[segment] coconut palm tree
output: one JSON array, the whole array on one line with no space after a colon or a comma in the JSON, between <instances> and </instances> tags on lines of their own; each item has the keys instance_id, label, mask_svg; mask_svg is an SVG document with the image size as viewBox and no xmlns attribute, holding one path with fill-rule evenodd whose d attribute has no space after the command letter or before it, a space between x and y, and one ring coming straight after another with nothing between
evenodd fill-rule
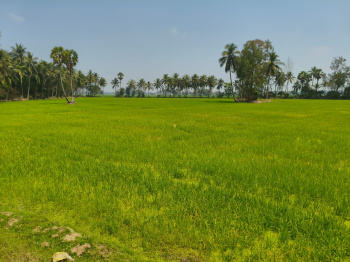
<instances>
[{"instance_id":1,"label":"coconut palm tree","mask_svg":"<svg viewBox=\"0 0 350 262\"><path fill-rule=\"evenodd\" d=\"M191 85L194 91L194 95L196 98L197 92L197 90L200 84L199 77L197 74L194 74L191 78Z\"/></svg>"},{"instance_id":2,"label":"coconut palm tree","mask_svg":"<svg viewBox=\"0 0 350 262\"><path fill-rule=\"evenodd\" d=\"M205 88L207 85L207 77L206 75L202 75L199 79L200 95L201 98L203 93L203 92Z\"/></svg>"},{"instance_id":3,"label":"coconut palm tree","mask_svg":"<svg viewBox=\"0 0 350 262\"><path fill-rule=\"evenodd\" d=\"M105 78L101 77L99 80L99 87L100 85L103 89L103 97L104 95L104 88L106 87L107 83Z\"/></svg>"},{"instance_id":4,"label":"coconut palm tree","mask_svg":"<svg viewBox=\"0 0 350 262\"><path fill-rule=\"evenodd\" d=\"M278 56L275 52L271 52L269 55L269 61L267 62L267 66L266 75L268 79L267 84L266 100L267 98L268 100L269 86L271 77L275 77L277 74L279 70L281 70L280 66L278 66L282 63L278 60Z\"/></svg>"},{"instance_id":5,"label":"coconut palm tree","mask_svg":"<svg viewBox=\"0 0 350 262\"><path fill-rule=\"evenodd\" d=\"M154 81L153 86L157 91L157 95L158 93L158 89L161 89L162 87L162 82L160 78L158 78Z\"/></svg>"},{"instance_id":6,"label":"coconut palm tree","mask_svg":"<svg viewBox=\"0 0 350 262\"><path fill-rule=\"evenodd\" d=\"M5 86L7 90L7 94L6 101L8 98L11 86L12 80L13 79L15 74L13 68L13 63L12 63L10 54L4 50L0 49L0 85Z\"/></svg>"},{"instance_id":7,"label":"coconut palm tree","mask_svg":"<svg viewBox=\"0 0 350 262\"><path fill-rule=\"evenodd\" d=\"M166 93L169 87L168 84L169 86L169 81L170 79L168 75L169 74L164 74L162 80L163 85L164 97L166 97Z\"/></svg>"},{"instance_id":8,"label":"coconut palm tree","mask_svg":"<svg viewBox=\"0 0 350 262\"><path fill-rule=\"evenodd\" d=\"M143 93L144 91L144 90L146 87L146 82L142 77L137 84L137 88L139 88Z\"/></svg>"},{"instance_id":9,"label":"coconut palm tree","mask_svg":"<svg viewBox=\"0 0 350 262\"><path fill-rule=\"evenodd\" d=\"M286 74L286 81L287 85L286 86L286 91L285 91L287 94L288 90L288 85L289 83L293 84L292 83L295 79L295 78L292 72L288 71Z\"/></svg>"},{"instance_id":10,"label":"coconut palm tree","mask_svg":"<svg viewBox=\"0 0 350 262\"><path fill-rule=\"evenodd\" d=\"M146 83L146 88L148 91L148 97L150 97L150 94L149 93L151 89L153 89L152 83L149 81Z\"/></svg>"},{"instance_id":11,"label":"coconut palm tree","mask_svg":"<svg viewBox=\"0 0 350 262\"><path fill-rule=\"evenodd\" d=\"M72 50L64 50L63 55L63 62L66 66L69 71L70 82L71 90L71 94L72 98L71 103L75 103L74 100L74 94L72 82L72 72L74 67L78 62L78 55L76 51Z\"/></svg>"},{"instance_id":12,"label":"coconut palm tree","mask_svg":"<svg viewBox=\"0 0 350 262\"><path fill-rule=\"evenodd\" d=\"M225 85L225 81L224 80L220 78L217 82L217 90L219 90L220 92L221 88L223 88Z\"/></svg>"},{"instance_id":13,"label":"coconut palm tree","mask_svg":"<svg viewBox=\"0 0 350 262\"><path fill-rule=\"evenodd\" d=\"M209 76L207 80L207 84L209 88L208 97L209 98L211 94L212 90L215 86L217 82L217 78L216 80L215 76L211 75L213 76Z\"/></svg>"},{"instance_id":14,"label":"coconut palm tree","mask_svg":"<svg viewBox=\"0 0 350 262\"><path fill-rule=\"evenodd\" d=\"M67 103L71 102L69 101L64 88L62 79L62 75L61 70L63 62L64 63L63 58L63 54L64 50L63 47L59 47L55 46L51 51L50 58L54 59L53 60L53 63L57 65L59 69L59 74L61 82L61 86Z\"/></svg>"},{"instance_id":15,"label":"coconut palm tree","mask_svg":"<svg viewBox=\"0 0 350 262\"><path fill-rule=\"evenodd\" d=\"M120 85L120 88L122 88L121 82L122 84L122 79L124 78L124 74L121 72L119 72L117 76L118 76L119 81Z\"/></svg>"},{"instance_id":16,"label":"coconut palm tree","mask_svg":"<svg viewBox=\"0 0 350 262\"><path fill-rule=\"evenodd\" d=\"M188 94L188 90L191 86L191 77L187 74L185 74L182 78L182 80L183 86L186 91L185 92L185 96L186 98Z\"/></svg>"},{"instance_id":17,"label":"coconut palm tree","mask_svg":"<svg viewBox=\"0 0 350 262\"><path fill-rule=\"evenodd\" d=\"M118 79L119 78L114 78L111 82L112 88L115 88L115 95L117 95L117 88L120 83Z\"/></svg>"},{"instance_id":18,"label":"coconut palm tree","mask_svg":"<svg viewBox=\"0 0 350 262\"><path fill-rule=\"evenodd\" d=\"M236 51L237 47L235 44L231 43L232 44L228 44L225 46L225 50L222 52L222 56L219 60L220 67L221 67L225 66L225 70L226 74L228 72L230 73L230 77L231 87L233 88L232 76L232 72L236 72L236 66L237 62L236 59L240 52L237 49Z\"/></svg>"},{"instance_id":19,"label":"coconut palm tree","mask_svg":"<svg viewBox=\"0 0 350 262\"><path fill-rule=\"evenodd\" d=\"M18 60L20 63L20 65L23 65L26 58L27 53L26 51L27 47L26 49L22 44L17 44L17 42L15 47L11 47L12 50L11 55L12 60L14 61Z\"/></svg>"}]
</instances>

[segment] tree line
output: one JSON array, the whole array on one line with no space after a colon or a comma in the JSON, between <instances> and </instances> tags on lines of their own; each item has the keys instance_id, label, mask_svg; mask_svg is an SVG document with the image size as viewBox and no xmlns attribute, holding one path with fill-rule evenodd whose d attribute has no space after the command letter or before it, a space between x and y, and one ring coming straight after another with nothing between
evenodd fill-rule
<instances>
[{"instance_id":1,"label":"tree line","mask_svg":"<svg viewBox=\"0 0 350 262\"><path fill-rule=\"evenodd\" d=\"M120 72L111 82L116 97L143 97L147 96L168 97L231 97L238 101L251 101L261 98L287 98L291 97L306 98L313 98L350 99L350 67L346 65L346 59L342 57L335 57L332 62L330 68L333 72L326 74L321 68L313 67L307 71L301 71L294 77L290 63L282 63L269 40L264 41L257 39L246 42L240 52L235 44L231 43L226 45L218 61L220 66L229 74L229 82L219 79L212 75L186 75L181 76L175 72L173 75L165 74L151 82L142 78L138 80L131 79L123 86L124 73ZM29 99L43 99L57 97L65 97L68 103L74 103L74 96L94 96L104 94L104 89L108 82L90 69L87 74L75 69L78 62L78 56L77 52L59 47L54 47L51 51L51 62L39 60L21 44L15 44L10 51L0 50L0 100Z\"/></svg>"},{"instance_id":2,"label":"tree line","mask_svg":"<svg viewBox=\"0 0 350 262\"><path fill-rule=\"evenodd\" d=\"M50 57L53 60L49 62L43 60L39 60L21 44L17 44L11 47L11 51L0 49L0 100L31 99L40 99L64 97L68 103L74 103L74 97L83 95L88 96L95 96L103 93L103 90L107 83L106 79L99 76L99 74L90 70L85 74L80 70L74 69L78 62L78 55L76 51L62 48L64 47L54 47L51 51Z\"/></svg>"}]
</instances>

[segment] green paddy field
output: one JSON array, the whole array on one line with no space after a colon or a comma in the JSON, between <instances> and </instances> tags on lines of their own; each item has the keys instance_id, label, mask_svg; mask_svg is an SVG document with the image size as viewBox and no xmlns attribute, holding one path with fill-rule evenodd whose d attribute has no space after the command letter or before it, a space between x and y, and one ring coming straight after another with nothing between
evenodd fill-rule
<instances>
[{"instance_id":1,"label":"green paddy field","mask_svg":"<svg viewBox=\"0 0 350 262\"><path fill-rule=\"evenodd\" d=\"M46 100L0 103L0 261L49 261L55 252L66 251L79 261L350 261L350 101L308 100L279 100L259 104L235 103L228 99L120 99L106 98L76 98L77 105L67 105L64 100ZM53 230L42 230L54 226L71 228L82 235L71 243L62 240L68 229L55 237ZM79 257L70 251L72 247L89 242L91 248ZM50 242L48 247L41 247L43 241Z\"/></svg>"}]
</instances>

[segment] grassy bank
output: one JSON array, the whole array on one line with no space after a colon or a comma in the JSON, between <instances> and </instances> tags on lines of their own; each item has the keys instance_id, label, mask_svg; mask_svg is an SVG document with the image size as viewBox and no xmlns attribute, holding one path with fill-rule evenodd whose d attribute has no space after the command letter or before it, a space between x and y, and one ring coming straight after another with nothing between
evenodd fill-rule
<instances>
[{"instance_id":1,"label":"grassy bank","mask_svg":"<svg viewBox=\"0 0 350 262\"><path fill-rule=\"evenodd\" d=\"M349 163L350 147L350 101L278 100L272 103L254 104L239 104L226 99L119 99L105 98L77 98L77 105L66 105L63 100L31 101L0 103L0 212L8 211L24 218L24 231L1 227L0 231L14 234L18 231L31 239L31 229L39 218L51 223L68 226L99 243L103 243L114 250L114 255L132 260L159 261L188 259L194 261L268 260L313 261L343 260L350 257L350 168ZM28 252L40 253L41 247L27 244ZM95 259L82 255L85 260Z\"/></svg>"}]
</instances>

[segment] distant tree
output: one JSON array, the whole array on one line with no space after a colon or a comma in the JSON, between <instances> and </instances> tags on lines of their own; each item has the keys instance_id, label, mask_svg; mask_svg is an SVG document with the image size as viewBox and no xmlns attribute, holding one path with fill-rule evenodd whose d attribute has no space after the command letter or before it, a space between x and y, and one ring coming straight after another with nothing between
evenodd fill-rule
<instances>
[{"instance_id":1,"label":"distant tree","mask_svg":"<svg viewBox=\"0 0 350 262\"><path fill-rule=\"evenodd\" d=\"M146 82L142 77L137 84L137 88L138 88L142 91L140 92L144 92L144 91L146 87Z\"/></svg>"},{"instance_id":2,"label":"distant tree","mask_svg":"<svg viewBox=\"0 0 350 262\"><path fill-rule=\"evenodd\" d=\"M150 81L149 80L146 84L146 88L148 91L148 97L150 97L150 90L154 88L153 87Z\"/></svg>"},{"instance_id":3,"label":"distant tree","mask_svg":"<svg viewBox=\"0 0 350 262\"><path fill-rule=\"evenodd\" d=\"M292 83L295 79L295 77L294 77L292 72L288 71L286 75L286 81L287 85L286 86L286 91L284 92L288 92L288 84L291 83L292 85Z\"/></svg>"},{"instance_id":4,"label":"distant tree","mask_svg":"<svg viewBox=\"0 0 350 262\"><path fill-rule=\"evenodd\" d=\"M200 75L199 81L200 93L200 97L202 97L203 93L204 90L207 85L207 77L206 75L202 75L201 77Z\"/></svg>"},{"instance_id":5,"label":"distant tree","mask_svg":"<svg viewBox=\"0 0 350 262\"><path fill-rule=\"evenodd\" d=\"M118 77L120 84L120 88L122 88L122 84L121 84L124 77L124 74L121 72L118 73Z\"/></svg>"},{"instance_id":6,"label":"distant tree","mask_svg":"<svg viewBox=\"0 0 350 262\"><path fill-rule=\"evenodd\" d=\"M170 79L168 75L169 74L164 74L162 80L164 93L164 97L166 97L166 93L169 88L169 79Z\"/></svg>"},{"instance_id":7,"label":"distant tree","mask_svg":"<svg viewBox=\"0 0 350 262\"><path fill-rule=\"evenodd\" d=\"M217 82L217 78L216 80L215 76L211 75L213 76L209 76L207 80L207 83L209 88L208 97L210 97L212 90L215 86Z\"/></svg>"},{"instance_id":8,"label":"distant tree","mask_svg":"<svg viewBox=\"0 0 350 262\"><path fill-rule=\"evenodd\" d=\"M185 92L185 97L189 96L188 95L188 90L191 86L191 77L187 74L185 74L182 78L183 87L186 91Z\"/></svg>"},{"instance_id":9,"label":"distant tree","mask_svg":"<svg viewBox=\"0 0 350 262\"><path fill-rule=\"evenodd\" d=\"M104 97L104 88L106 87L107 83L106 79L102 77L99 79L99 86L102 87L102 92Z\"/></svg>"},{"instance_id":10,"label":"distant tree","mask_svg":"<svg viewBox=\"0 0 350 262\"><path fill-rule=\"evenodd\" d=\"M115 88L115 95L117 95L117 88L120 83L118 79L119 78L114 78L111 82L112 88Z\"/></svg>"},{"instance_id":11,"label":"distant tree","mask_svg":"<svg viewBox=\"0 0 350 262\"><path fill-rule=\"evenodd\" d=\"M191 85L194 91L194 95L196 98L198 88L200 84L199 76L196 74L194 74L191 78Z\"/></svg>"},{"instance_id":12,"label":"distant tree","mask_svg":"<svg viewBox=\"0 0 350 262\"><path fill-rule=\"evenodd\" d=\"M162 82L160 78L158 78L154 81L153 86L156 90L157 92L158 95L158 89L161 90L162 86Z\"/></svg>"}]
</instances>

